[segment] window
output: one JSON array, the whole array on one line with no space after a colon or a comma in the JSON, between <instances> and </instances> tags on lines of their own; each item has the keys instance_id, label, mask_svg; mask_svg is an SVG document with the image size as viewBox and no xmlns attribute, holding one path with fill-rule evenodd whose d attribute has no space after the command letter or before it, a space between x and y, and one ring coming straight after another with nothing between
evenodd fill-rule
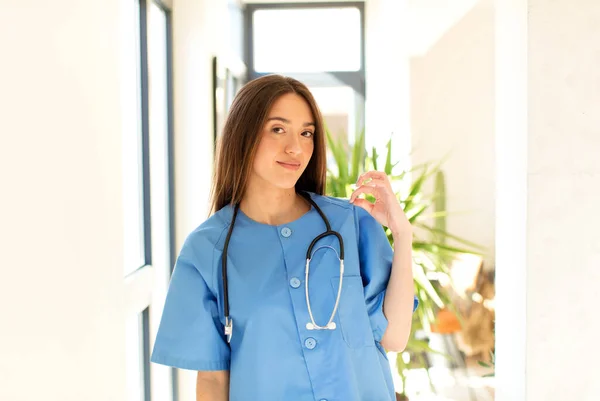
<instances>
[{"instance_id":1,"label":"window","mask_svg":"<svg viewBox=\"0 0 600 401\"><path fill-rule=\"evenodd\" d=\"M174 400L175 376L172 368L150 366L151 339L156 331L162 309L161 302L165 297L173 263L173 235L172 100L171 15L169 10L156 0L128 0L130 28L122 41L123 49L122 55L125 59L123 102L124 111L123 144L125 235L124 243L125 283L127 304L126 319L126 379L129 401Z\"/></svg>"},{"instance_id":2,"label":"window","mask_svg":"<svg viewBox=\"0 0 600 401\"><path fill-rule=\"evenodd\" d=\"M162 304L166 296L173 263L174 242L173 213L172 123L171 75L170 36L170 13L158 3L150 2L148 13L149 121L150 157L151 197L152 245L152 264L155 271L151 305L149 309L150 326L148 328L151 339L155 338L162 311ZM154 400L168 400L175 399L173 391L175 387L175 370L165 366L152 365L153 374L151 385L151 393Z\"/></svg>"},{"instance_id":3,"label":"window","mask_svg":"<svg viewBox=\"0 0 600 401\"><path fill-rule=\"evenodd\" d=\"M278 71L283 72L359 71L361 67L361 14L359 9L354 7L336 8L303 8L281 9L257 9L253 15L253 47L254 69L258 72Z\"/></svg>"},{"instance_id":4,"label":"window","mask_svg":"<svg viewBox=\"0 0 600 401\"><path fill-rule=\"evenodd\" d=\"M123 128L123 169L124 215L125 220L124 235L124 275L130 274L145 265L144 210L144 196L142 152L142 131L141 92L142 88L141 67L140 9L138 1L131 1L128 16L131 23L129 32L123 39L124 50L123 54L127 56L124 82L127 86L123 92L124 123Z\"/></svg>"},{"instance_id":5,"label":"window","mask_svg":"<svg viewBox=\"0 0 600 401\"><path fill-rule=\"evenodd\" d=\"M364 37L364 2L316 3L283 3L247 4L245 19L246 23L245 30L247 36L245 53L250 79L270 73L276 73L296 78L308 86L320 106L325 122L330 129L331 134L341 138L343 142L352 145L359 132L363 129L365 110Z\"/></svg>"}]
</instances>

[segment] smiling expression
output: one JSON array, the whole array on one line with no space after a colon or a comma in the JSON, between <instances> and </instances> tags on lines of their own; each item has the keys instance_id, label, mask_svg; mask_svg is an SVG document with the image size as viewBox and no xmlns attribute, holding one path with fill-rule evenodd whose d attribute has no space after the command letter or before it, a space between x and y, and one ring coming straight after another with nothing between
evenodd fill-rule
<instances>
[{"instance_id":1,"label":"smiling expression","mask_svg":"<svg viewBox=\"0 0 600 401\"><path fill-rule=\"evenodd\" d=\"M309 163L314 149L315 122L310 107L303 97L295 93L289 93L283 95L276 100L270 110L266 121L260 133L261 137L255 156L251 177L251 181L261 181L275 187L283 189L289 189L294 187Z\"/></svg>"}]
</instances>

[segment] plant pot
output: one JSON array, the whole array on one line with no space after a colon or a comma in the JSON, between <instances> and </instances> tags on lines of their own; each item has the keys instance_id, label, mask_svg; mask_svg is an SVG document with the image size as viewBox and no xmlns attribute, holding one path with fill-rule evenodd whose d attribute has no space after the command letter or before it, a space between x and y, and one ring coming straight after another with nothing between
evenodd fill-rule
<instances>
[{"instance_id":1,"label":"plant pot","mask_svg":"<svg viewBox=\"0 0 600 401\"><path fill-rule=\"evenodd\" d=\"M409 399L406 395L402 394L396 393L396 401L409 401Z\"/></svg>"}]
</instances>

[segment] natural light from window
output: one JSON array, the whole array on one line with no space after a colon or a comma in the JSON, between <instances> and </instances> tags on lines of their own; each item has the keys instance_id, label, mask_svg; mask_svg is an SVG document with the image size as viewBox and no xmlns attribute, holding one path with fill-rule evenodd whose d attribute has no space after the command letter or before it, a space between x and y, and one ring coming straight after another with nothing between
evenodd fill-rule
<instances>
[{"instance_id":1,"label":"natural light from window","mask_svg":"<svg viewBox=\"0 0 600 401\"><path fill-rule=\"evenodd\" d=\"M256 10L253 15L253 25L254 69L258 72L291 72L302 73L332 71L358 71L361 67L361 15L358 8L347 7L343 8L272 9Z\"/></svg>"},{"instance_id":2,"label":"natural light from window","mask_svg":"<svg viewBox=\"0 0 600 401\"><path fill-rule=\"evenodd\" d=\"M128 50L128 66L122 74L126 74L124 81L127 85L123 92L123 169L124 215L125 222L124 231L124 274L126 275L133 272L145 264L144 251L143 196L142 165L141 98L140 46L139 21L139 5L136 0L129 9L131 24L127 35L122 36L123 44Z\"/></svg>"}]
</instances>

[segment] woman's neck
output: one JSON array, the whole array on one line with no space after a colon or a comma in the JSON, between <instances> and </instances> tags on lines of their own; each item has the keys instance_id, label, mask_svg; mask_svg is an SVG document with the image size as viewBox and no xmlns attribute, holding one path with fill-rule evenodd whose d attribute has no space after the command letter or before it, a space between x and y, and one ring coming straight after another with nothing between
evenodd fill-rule
<instances>
[{"instance_id":1,"label":"woman's neck","mask_svg":"<svg viewBox=\"0 0 600 401\"><path fill-rule=\"evenodd\" d=\"M240 204L240 208L245 215L257 222L270 225L279 225L286 224L299 218L310 210L310 206L304 198L296 193L295 188L287 189L283 189L272 187L269 188L253 186L249 186Z\"/></svg>"}]
</instances>

